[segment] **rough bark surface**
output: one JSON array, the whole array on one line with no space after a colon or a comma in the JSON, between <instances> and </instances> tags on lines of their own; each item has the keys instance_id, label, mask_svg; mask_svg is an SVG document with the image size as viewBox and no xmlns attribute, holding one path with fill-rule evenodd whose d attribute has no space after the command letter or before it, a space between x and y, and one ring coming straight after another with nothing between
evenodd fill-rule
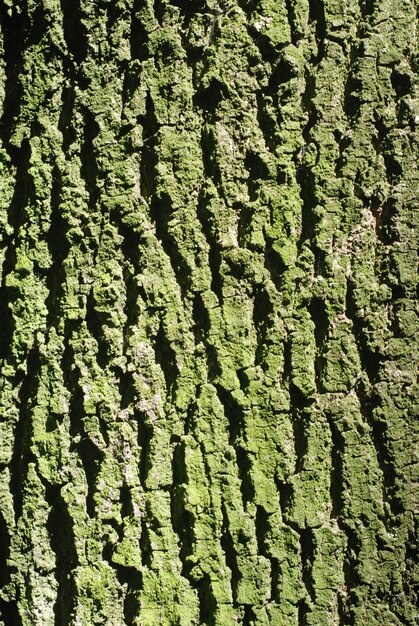
<instances>
[{"instance_id":1,"label":"rough bark surface","mask_svg":"<svg viewBox=\"0 0 419 626\"><path fill-rule=\"evenodd\" d=\"M415 100L415 2L408 0L5 0L0 7L1 192L0 201L1 324L0 479L0 626L171 625L396 626L417 624L415 526L414 398L417 319L415 311L415 128L419 114Z\"/></svg>"}]
</instances>

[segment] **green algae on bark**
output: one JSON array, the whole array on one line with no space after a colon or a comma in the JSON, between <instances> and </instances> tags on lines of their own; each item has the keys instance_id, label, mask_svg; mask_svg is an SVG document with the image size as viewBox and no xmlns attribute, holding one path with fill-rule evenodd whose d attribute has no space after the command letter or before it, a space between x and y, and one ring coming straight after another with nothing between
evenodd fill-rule
<instances>
[{"instance_id":1,"label":"green algae on bark","mask_svg":"<svg viewBox=\"0 0 419 626\"><path fill-rule=\"evenodd\" d=\"M417 206L417 103L415 7L413 2L231 0L219 3L212 0L64 0L4 1L0 8L0 273L1 277L0 498L0 625L206 625L399 626L417 623L417 583L414 487L417 483L415 401Z\"/></svg>"}]
</instances>

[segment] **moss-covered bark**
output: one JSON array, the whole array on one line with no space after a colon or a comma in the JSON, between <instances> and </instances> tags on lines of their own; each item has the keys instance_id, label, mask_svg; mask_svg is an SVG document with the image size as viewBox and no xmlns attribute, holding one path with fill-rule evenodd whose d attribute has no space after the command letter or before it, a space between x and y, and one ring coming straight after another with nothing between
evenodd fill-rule
<instances>
[{"instance_id":1,"label":"moss-covered bark","mask_svg":"<svg viewBox=\"0 0 419 626\"><path fill-rule=\"evenodd\" d=\"M0 626L170 625L393 626L415 625L415 521L414 397L417 319L415 313L415 129L419 116L415 94L415 2L406 0L2 0L0 11L1 190L0 201L1 329L0 474Z\"/></svg>"}]
</instances>

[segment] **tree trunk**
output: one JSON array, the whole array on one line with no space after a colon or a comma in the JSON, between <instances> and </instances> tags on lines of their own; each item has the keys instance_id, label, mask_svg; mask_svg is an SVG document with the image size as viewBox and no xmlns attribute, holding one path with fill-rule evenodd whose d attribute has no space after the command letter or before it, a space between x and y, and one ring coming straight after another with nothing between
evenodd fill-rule
<instances>
[{"instance_id":1,"label":"tree trunk","mask_svg":"<svg viewBox=\"0 0 419 626\"><path fill-rule=\"evenodd\" d=\"M411 0L26 0L1 1L0 258L1 263L0 540L0 626L170 625L395 626L416 624L415 591L414 427L415 341L415 162L415 3Z\"/></svg>"}]
</instances>

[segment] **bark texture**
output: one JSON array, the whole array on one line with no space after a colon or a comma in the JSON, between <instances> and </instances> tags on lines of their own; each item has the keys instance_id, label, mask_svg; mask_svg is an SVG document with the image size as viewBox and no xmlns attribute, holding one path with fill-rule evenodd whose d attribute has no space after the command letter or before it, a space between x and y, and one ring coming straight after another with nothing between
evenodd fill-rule
<instances>
[{"instance_id":1,"label":"bark texture","mask_svg":"<svg viewBox=\"0 0 419 626\"><path fill-rule=\"evenodd\" d=\"M0 626L143 625L401 626L417 624L415 516L414 398L417 319L415 311L415 194L417 190L415 127L419 118L415 93L415 2L411 0L2 0L0 10L1 191L0 200L1 325L0 478Z\"/></svg>"}]
</instances>

